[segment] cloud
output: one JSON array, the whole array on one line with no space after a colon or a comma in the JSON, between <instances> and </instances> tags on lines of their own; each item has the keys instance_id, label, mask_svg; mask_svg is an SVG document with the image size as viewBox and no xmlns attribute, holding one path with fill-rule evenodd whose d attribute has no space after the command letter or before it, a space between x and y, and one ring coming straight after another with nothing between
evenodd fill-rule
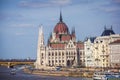
<instances>
[{"instance_id":1,"label":"cloud","mask_svg":"<svg viewBox=\"0 0 120 80\"><path fill-rule=\"evenodd\" d=\"M112 13L116 13L120 12L120 5L118 5L118 1L120 2L120 0L114 0L109 1L105 0L107 1L101 1L97 3L95 8L93 9L98 10L99 10L103 12Z\"/></svg>"},{"instance_id":2,"label":"cloud","mask_svg":"<svg viewBox=\"0 0 120 80\"><path fill-rule=\"evenodd\" d=\"M106 12L116 12L120 11L120 8L114 6L111 6L107 7L101 7L100 9Z\"/></svg>"},{"instance_id":3,"label":"cloud","mask_svg":"<svg viewBox=\"0 0 120 80\"><path fill-rule=\"evenodd\" d=\"M86 3L86 5L89 4L96 2L99 2L96 0L31 0L27 1L29 0L23 0L25 1L20 1L18 5L21 7L32 8L36 8L49 7L56 7L57 6L58 7L72 5L78 5L81 4L79 5L83 4L85 5Z\"/></svg>"},{"instance_id":4,"label":"cloud","mask_svg":"<svg viewBox=\"0 0 120 80\"><path fill-rule=\"evenodd\" d=\"M20 24L12 24L11 27L16 27L25 28L30 27L34 27L32 24L24 23Z\"/></svg>"},{"instance_id":5,"label":"cloud","mask_svg":"<svg viewBox=\"0 0 120 80\"><path fill-rule=\"evenodd\" d=\"M11 20L16 19L22 19L24 17L20 14L8 13L0 13L0 21L6 20L10 20L13 19Z\"/></svg>"},{"instance_id":6,"label":"cloud","mask_svg":"<svg viewBox=\"0 0 120 80\"><path fill-rule=\"evenodd\" d=\"M34 8L48 7L61 6L65 6L71 4L72 0L42 0L44 1L40 0L30 0L28 1L21 1L18 5L21 7Z\"/></svg>"},{"instance_id":7,"label":"cloud","mask_svg":"<svg viewBox=\"0 0 120 80\"><path fill-rule=\"evenodd\" d=\"M72 1L70 0L51 0L52 5L53 4L60 5L64 5L71 4Z\"/></svg>"}]
</instances>

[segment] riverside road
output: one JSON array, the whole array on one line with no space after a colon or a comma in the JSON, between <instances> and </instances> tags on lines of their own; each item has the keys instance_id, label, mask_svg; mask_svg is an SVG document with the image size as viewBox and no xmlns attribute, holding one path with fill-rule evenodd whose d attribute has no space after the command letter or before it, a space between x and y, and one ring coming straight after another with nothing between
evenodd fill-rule
<instances>
[{"instance_id":1,"label":"riverside road","mask_svg":"<svg viewBox=\"0 0 120 80\"><path fill-rule=\"evenodd\" d=\"M82 78L68 77L62 77L48 76L36 75L24 73L23 71L19 69L20 70L16 70L16 74L15 75L11 75L10 73L11 69L6 67L0 66L0 80L91 80L93 79L86 78Z\"/></svg>"}]
</instances>

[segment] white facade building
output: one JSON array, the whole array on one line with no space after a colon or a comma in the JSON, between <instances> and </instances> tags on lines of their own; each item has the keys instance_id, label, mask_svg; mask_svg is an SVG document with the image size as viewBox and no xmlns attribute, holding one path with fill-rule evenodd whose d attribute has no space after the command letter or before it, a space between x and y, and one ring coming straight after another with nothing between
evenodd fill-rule
<instances>
[{"instance_id":1,"label":"white facade building","mask_svg":"<svg viewBox=\"0 0 120 80\"><path fill-rule=\"evenodd\" d=\"M110 58L109 56L110 62L110 66L114 68L117 67L115 68L120 68L120 39L118 40L117 40L113 42L112 41L109 45L110 49Z\"/></svg>"},{"instance_id":2,"label":"white facade building","mask_svg":"<svg viewBox=\"0 0 120 80\"><path fill-rule=\"evenodd\" d=\"M106 29L105 27L105 29L100 37L97 37L94 42L94 48L93 52L94 54L95 66L98 67L110 67L110 61L109 59L110 55L109 57L110 53L109 44L110 43L116 40L120 39L120 35L119 34L115 34L112 29L113 28L109 29Z\"/></svg>"},{"instance_id":3,"label":"white facade building","mask_svg":"<svg viewBox=\"0 0 120 80\"><path fill-rule=\"evenodd\" d=\"M87 38L84 43L84 47L85 57L85 67L94 67L94 57L93 50L95 37L89 37L91 38Z\"/></svg>"}]
</instances>

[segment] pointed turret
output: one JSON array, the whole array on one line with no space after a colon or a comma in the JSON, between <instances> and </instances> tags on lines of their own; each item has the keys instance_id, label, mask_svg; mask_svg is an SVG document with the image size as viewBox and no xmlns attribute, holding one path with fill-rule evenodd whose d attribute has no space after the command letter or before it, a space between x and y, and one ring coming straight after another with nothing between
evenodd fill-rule
<instances>
[{"instance_id":1,"label":"pointed turret","mask_svg":"<svg viewBox=\"0 0 120 80\"><path fill-rule=\"evenodd\" d=\"M62 14L60 10L60 22L62 22Z\"/></svg>"},{"instance_id":2,"label":"pointed turret","mask_svg":"<svg viewBox=\"0 0 120 80\"><path fill-rule=\"evenodd\" d=\"M75 34L75 27L73 27L72 30L72 34Z\"/></svg>"},{"instance_id":3,"label":"pointed turret","mask_svg":"<svg viewBox=\"0 0 120 80\"><path fill-rule=\"evenodd\" d=\"M111 31L112 29L112 24L111 26Z\"/></svg>"},{"instance_id":4,"label":"pointed turret","mask_svg":"<svg viewBox=\"0 0 120 80\"><path fill-rule=\"evenodd\" d=\"M39 28L39 32L38 41L38 46L43 46L44 44L44 37L42 28L42 24Z\"/></svg>"},{"instance_id":5,"label":"pointed turret","mask_svg":"<svg viewBox=\"0 0 120 80\"><path fill-rule=\"evenodd\" d=\"M44 41L44 37L42 28L42 24L39 28L38 43L37 50L37 58L35 66L36 64L36 68L38 68L42 65L41 62L41 50L44 49L45 49Z\"/></svg>"},{"instance_id":6,"label":"pointed turret","mask_svg":"<svg viewBox=\"0 0 120 80\"><path fill-rule=\"evenodd\" d=\"M108 36L112 34L116 34L115 33L112 29L112 26L110 29L106 28L106 27L105 25L104 30L101 36Z\"/></svg>"}]
</instances>

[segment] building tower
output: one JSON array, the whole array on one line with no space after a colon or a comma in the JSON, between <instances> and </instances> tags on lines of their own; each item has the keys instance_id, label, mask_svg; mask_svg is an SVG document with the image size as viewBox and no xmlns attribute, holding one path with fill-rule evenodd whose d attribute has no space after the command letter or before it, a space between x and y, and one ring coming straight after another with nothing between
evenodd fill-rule
<instances>
[{"instance_id":1,"label":"building tower","mask_svg":"<svg viewBox=\"0 0 120 80\"><path fill-rule=\"evenodd\" d=\"M43 64L43 63L41 59L41 55L45 55L42 53L41 54L41 50L43 53L45 50L44 40L44 36L42 28L42 24L39 28L38 43L37 50L37 59L35 64L37 69L38 68Z\"/></svg>"}]
</instances>

